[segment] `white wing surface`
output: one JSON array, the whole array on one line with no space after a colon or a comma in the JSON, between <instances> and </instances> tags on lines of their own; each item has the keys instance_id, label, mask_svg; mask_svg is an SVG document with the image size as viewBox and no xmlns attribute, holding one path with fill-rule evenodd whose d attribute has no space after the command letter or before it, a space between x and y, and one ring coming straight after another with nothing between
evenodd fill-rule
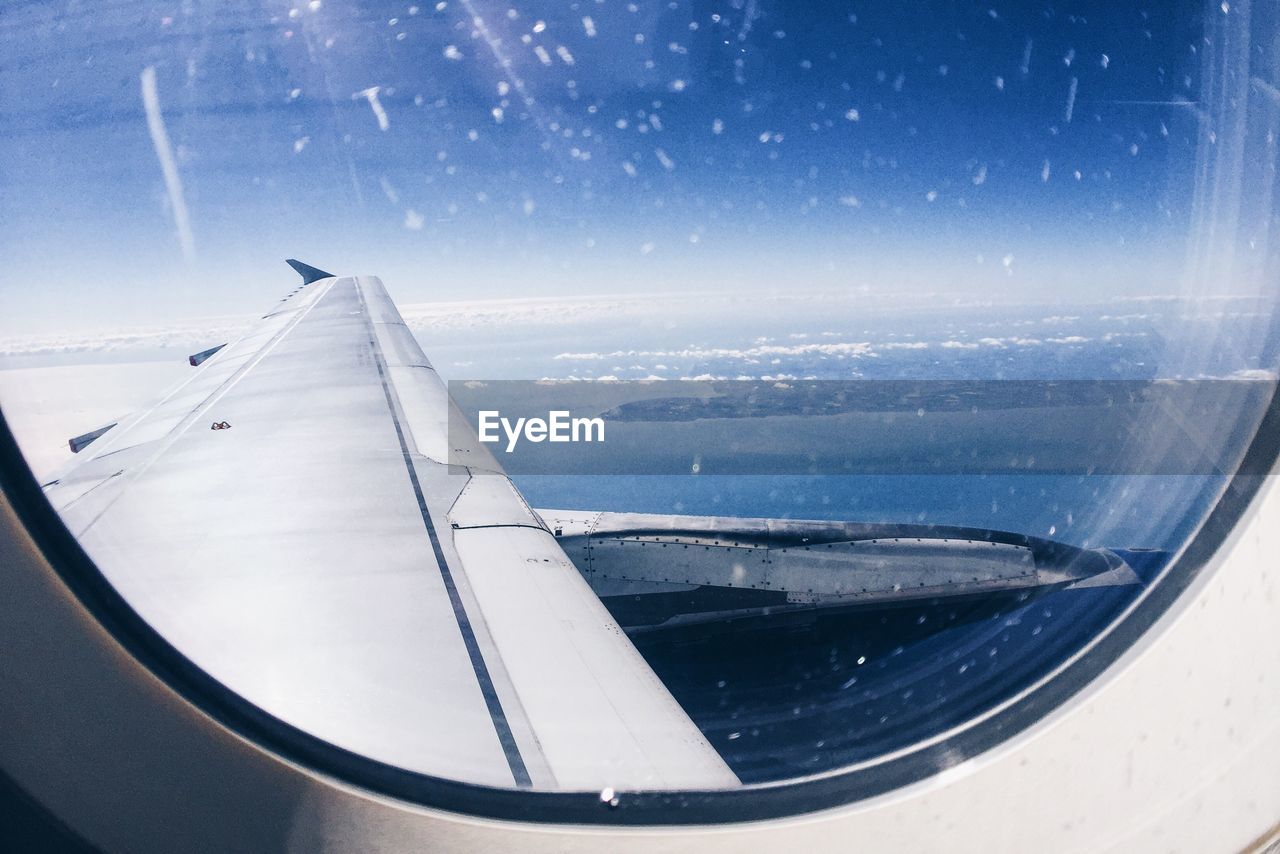
<instances>
[{"instance_id":1,"label":"white wing surface","mask_svg":"<svg viewBox=\"0 0 1280 854\"><path fill-rule=\"evenodd\" d=\"M332 277L299 265L308 282L267 314L251 333L208 357L181 386L92 441L46 493L73 533L132 607L195 664L258 707L337 746L413 771L481 784L545 789L706 788L737 785L736 778L642 659L556 541L483 447L471 441L454 451L475 463L467 468L447 466L453 403L377 278Z\"/></svg>"}]
</instances>

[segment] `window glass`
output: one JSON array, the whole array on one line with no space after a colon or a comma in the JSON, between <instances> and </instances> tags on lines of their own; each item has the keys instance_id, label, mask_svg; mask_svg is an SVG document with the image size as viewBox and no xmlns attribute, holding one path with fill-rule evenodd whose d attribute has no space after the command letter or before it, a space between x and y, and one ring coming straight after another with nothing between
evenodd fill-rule
<instances>
[{"instance_id":1,"label":"window glass","mask_svg":"<svg viewBox=\"0 0 1280 854\"><path fill-rule=\"evenodd\" d=\"M1273 392L1276 367L1275 134L1280 115L1274 11L1244 3L790 3L761 0L299 3L37 5L10 8L0 23L0 220L0 406L45 493L121 597L191 662L247 701L318 740L401 769L475 784L561 790L727 789L832 773L940 738L1023 695L1088 647L1166 577L1237 469ZM527 442L518 452L477 438L481 410L601 415L600 446ZM280 263L289 256L358 280L296 275ZM432 368L397 333L395 307ZM450 426L444 388L465 420Z\"/></svg>"}]
</instances>

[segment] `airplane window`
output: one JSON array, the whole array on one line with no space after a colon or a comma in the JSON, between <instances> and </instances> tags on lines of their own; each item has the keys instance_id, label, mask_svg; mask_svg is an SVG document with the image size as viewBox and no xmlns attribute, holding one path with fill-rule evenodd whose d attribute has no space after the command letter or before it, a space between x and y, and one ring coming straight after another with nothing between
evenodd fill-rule
<instances>
[{"instance_id":1,"label":"airplane window","mask_svg":"<svg viewBox=\"0 0 1280 854\"><path fill-rule=\"evenodd\" d=\"M592 793L613 809L657 791L748 792L800 781L833 780L833 802L925 777L1019 732L1074 694L1141 632L1144 603L1169 601L1197 569L1182 556L1226 495L1269 471L1271 460L1250 452L1276 387L1278 262L1273 221L1280 76L1276 12L1246 3L793 3L748 0L301 2L287 4L21 6L0 21L5 282L0 285L0 408L45 499L94 564L63 570L101 588L115 620L146 627L133 647L248 736L351 775L375 767L431 796L433 780L497 789Z\"/></svg>"}]
</instances>

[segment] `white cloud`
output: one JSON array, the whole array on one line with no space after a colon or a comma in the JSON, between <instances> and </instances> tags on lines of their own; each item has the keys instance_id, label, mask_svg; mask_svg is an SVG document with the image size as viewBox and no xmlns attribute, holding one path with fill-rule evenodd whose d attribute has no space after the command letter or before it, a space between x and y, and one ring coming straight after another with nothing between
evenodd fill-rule
<instances>
[{"instance_id":1,"label":"white cloud","mask_svg":"<svg viewBox=\"0 0 1280 854\"><path fill-rule=\"evenodd\" d=\"M814 343L790 345L762 345L746 348L720 347L691 347L675 350L645 350L615 351L607 353L559 353L554 358L558 360L595 360L628 356L697 359L723 359L756 360L767 357L792 357L808 355L847 357L858 357L870 355L874 346L868 342L838 342L834 343Z\"/></svg>"},{"instance_id":2,"label":"white cloud","mask_svg":"<svg viewBox=\"0 0 1280 854\"><path fill-rule=\"evenodd\" d=\"M191 320L165 327L140 327L73 334L53 334L9 337L0 341L0 356L26 356L80 353L95 354L161 349L175 349L193 353L218 343L226 343L238 339L252 326L252 319L219 317Z\"/></svg>"}]
</instances>

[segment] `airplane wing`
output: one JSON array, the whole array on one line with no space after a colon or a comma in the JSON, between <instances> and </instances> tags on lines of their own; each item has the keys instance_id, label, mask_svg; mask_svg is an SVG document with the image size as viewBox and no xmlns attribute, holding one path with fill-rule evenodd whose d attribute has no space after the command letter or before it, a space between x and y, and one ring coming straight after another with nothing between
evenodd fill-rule
<instances>
[{"instance_id":1,"label":"airplane wing","mask_svg":"<svg viewBox=\"0 0 1280 854\"><path fill-rule=\"evenodd\" d=\"M725 787L739 782L634 648L560 545L482 446L473 441L451 449L472 464L449 467L449 418L457 416L447 392L376 277L337 277L292 261L305 283L278 304L243 338L199 357L190 378L149 407L84 440L73 464L45 488L47 496L101 570L134 609L197 666L263 710L332 744L413 771L488 785L564 789Z\"/></svg>"}]
</instances>

